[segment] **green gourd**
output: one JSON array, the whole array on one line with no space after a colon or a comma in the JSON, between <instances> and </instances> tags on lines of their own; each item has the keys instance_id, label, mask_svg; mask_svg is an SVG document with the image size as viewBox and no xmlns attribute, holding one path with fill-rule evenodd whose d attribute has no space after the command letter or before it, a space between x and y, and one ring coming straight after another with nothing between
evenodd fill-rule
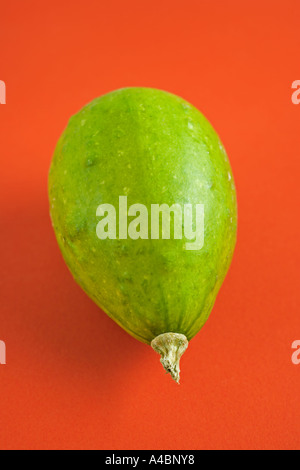
<instances>
[{"instance_id":1,"label":"green gourd","mask_svg":"<svg viewBox=\"0 0 300 470\"><path fill-rule=\"evenodd\" d=\"M235 187L229 161L219 137L205 117L193 106L181 98L167 92L155 89L134 87L116 90L92 101L71 118L56 147L49 174L49 195L51 219L61 252L75 280L94 301L117 323L133 337L152 346L161 356L161 361L166 371L179 382L179 360L189 342L206 322L231 262L236 240L237 212Z\"/></svg>"}]
</instances>

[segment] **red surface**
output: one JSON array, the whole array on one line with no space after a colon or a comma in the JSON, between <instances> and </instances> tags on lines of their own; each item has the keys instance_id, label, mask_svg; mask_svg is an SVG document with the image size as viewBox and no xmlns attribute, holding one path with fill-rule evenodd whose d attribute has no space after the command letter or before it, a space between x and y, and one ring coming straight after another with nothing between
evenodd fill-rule
<instances>
[{"instance_id":1,"label":"red surface","mask_svg":"<svg viewBox=\"0 0 300 470\"><path fill-rule=\"evenodd\" d=\"M180 0L76 1L8 1L0 0L0 77L7 85L7 105L0 105L1 205L1 295L0 339L7 343L7 365L0 365L0 448L194 449L211 448L300 448L300 367L291 363L292 342L300 338L299 239L300 167L299 106L292 104L292 82L299 79L299 1ZM130 337L92 303L74 282L61 257L48 216L47 173L55 143L71 115L96 96L124 86L147 86L161 88L182 96L200 109L211 121L219 133L228 151L237 185L239 209L238 241L233 263L208 322L191 344L182 361L182 382L179 387L164 374L157 355L148 347Z\"/></svg>"}]
</instances>

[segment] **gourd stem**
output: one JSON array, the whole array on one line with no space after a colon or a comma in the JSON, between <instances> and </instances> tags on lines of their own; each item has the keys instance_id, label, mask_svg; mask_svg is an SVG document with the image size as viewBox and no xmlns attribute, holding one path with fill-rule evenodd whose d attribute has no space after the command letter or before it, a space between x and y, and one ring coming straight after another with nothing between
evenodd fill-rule
<instances>
[{"instance_id":1,"label":"gourd stem","mask_svg":"<svg viewBox=\"0 0 300 470\"><path fill-rule=\"evenodd\" d=\"M183 354L188 346L188 341L185 335L176 333L168 332L159 335L152 340L151 345L154 350L161 355L160 361L167 373L169 373L176 382L179 383L180 373L180 369L179 365L180 359Z\"/></svg>"}]
</instances>

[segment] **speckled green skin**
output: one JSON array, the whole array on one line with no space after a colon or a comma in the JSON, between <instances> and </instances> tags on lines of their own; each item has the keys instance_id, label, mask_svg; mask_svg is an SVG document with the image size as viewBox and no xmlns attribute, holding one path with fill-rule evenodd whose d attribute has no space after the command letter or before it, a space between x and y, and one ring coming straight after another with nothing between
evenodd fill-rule
<instances>
[{"instance_id":1,"label":"speckled green skin","mask_svg":"<svg viewBox=\"0 0 300 470\"><path fill-rule=\"evenodd\" d=\"M102 309L131 335L148 344L158 335L167 332L182 333L190 340L201 328L207 319L230 264L236 240L237 213L235 188L229 162L219 137L204 116L194 107L182 99L169 93L150 88L125 88L105 95L93 101L72 117L56 148L49 175L49 193L52 222L62 254L75 279L85 291ZM205 218L205 235L203 248L198 251L185 250L186 240L140 240L100 240L96 235L96 227L100 217L95 217L98 204L109 203L118 208L118 197L128 195L128 207L135 203L144 204L150 213L151 204L204 204Z\"/></svg>"}]
</instances>

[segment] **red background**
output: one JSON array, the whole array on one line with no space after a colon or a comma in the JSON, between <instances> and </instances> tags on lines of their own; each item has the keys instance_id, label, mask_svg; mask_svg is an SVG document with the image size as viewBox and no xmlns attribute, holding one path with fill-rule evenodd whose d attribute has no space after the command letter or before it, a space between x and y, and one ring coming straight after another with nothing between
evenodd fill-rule
<instances>
[{"instance_id":1,"label":"red background","mask_svg":"<svg viewBox=\"0 0 300 470\"><path fill-rule=\"evenodd\" d=\"M0 105L1 205L1 266L0 339L7 343L7 365L0 365L0 448L188 449L235 448L300 448L300 367L291 362L291 343L300 337L299 292L299 257L300 149L299 129L300 107L291 103L292 81L299 79L299 0L270 1L202 0L53 1L49 2L0 0L0 77L7 85L7 105ZM232 265L207 324L192 342L182 361L182 379L179 387L164 374L157 355L150 348L130 337L92 303L74 282L61 257L48 216L47 177L51 156L58 138L70 116L95 97L124 86L146 86L164 89L184 97L204 113L220 134L230 157L238 191L239 215L238 243Z\"/></svg>"}]
</instances>

